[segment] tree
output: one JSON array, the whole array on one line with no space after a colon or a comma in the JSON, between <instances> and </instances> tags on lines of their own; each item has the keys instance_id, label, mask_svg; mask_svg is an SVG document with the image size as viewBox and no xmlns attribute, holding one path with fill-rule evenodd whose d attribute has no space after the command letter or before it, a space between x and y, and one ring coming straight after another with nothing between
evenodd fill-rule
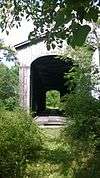
<instances>
[{"instance_id":1,"label":"tree","mask_svg":"<svg viewBox=\"0 0 100 178\"><path fill-rule=\"evenodd\" d=\"M12 67L10 70L8 67L1 63L0 66L0 103L1 107L4 107L9 110L13 110L17 105L18 107L18 66Z\"/></svg>"},{"instance_id":2,"label":"tree","mask_svg":"<svg viewBox=\"0 0 100 178\"><path fill-rule=\"evenodd\" d=\"M7 61L15 61L16 60L15 51L10 47L5 45L5 42L4 44L3 40L0 39L0 61L2 61L2 62L6 60Z\"/></svg>"},{"instance_id":3,"label":"tree","mask_svg":"<svg viewBox=\"0 0 100 178\"><path fill-rule=\"evenodd\" d=\"M88 48L85 46L86 47L76 48L73 50L67 51L69 52L69 56L74 58L75 60L75 64L79 64L73 67L67 77L71 79L70 82L71 86L73 86L73 84L76 84L73 91L69 92L71 93L66 95L63 99L62 107L64 111L66 117L66 121L65 136L67 143L69 143L73 151L73 156L75 161L74 163L73 170L74 176L71 177L80 178L84 177L93 178L98 178L100 175L100 171L99 173L100 167L100 115L100 101L95 98L91 95L91 89L93 88L93 84L91 80L91 59L92 51Z\"/></svg>"},{"instance_id":4,"label":"tree","mask_svg":"<svg viewBox=\"0 0 100 178\"><path fill-rule=\"evenodd\" d=\"M15 26L18 28L21 24L21 19L22 21L23 16L25 16L27 20L33 19L33 26L34 30L30 33L29 38L29 39L34 40L34 37L40 37L40 36L44 37L46 42L47 42L47 47L49 51L50 47L55 48L56 44L58 44L61 48L62 46L62 41L66 39L68 44L70 44L74 48L76 44L77 45L81 46L84 42L87 36L91 29L89 25L85 24L84 21L85 19L85 22L96 22L99 16L99 8L100 2L97 0L73 0L75 1L69 0L20 0L2 0L1 3L1 9L0 7L1 18L0 22L2 30L6 29L7 34L9 33L9 29L10 29Z\"/></svg>"}]
</instances>

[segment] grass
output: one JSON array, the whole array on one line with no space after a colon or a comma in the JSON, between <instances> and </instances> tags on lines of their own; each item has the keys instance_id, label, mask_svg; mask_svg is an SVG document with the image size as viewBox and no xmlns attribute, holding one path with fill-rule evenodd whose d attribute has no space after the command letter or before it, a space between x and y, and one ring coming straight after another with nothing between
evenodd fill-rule
<instances>
[{"instance_id":1,"label":"grass","mask_svg":"<svg viewBox=\"0 0 100 178\"><path fill-rule=\"evenodd\" d=\"M70 150L67 144L66 146L60 138L60 129L58 128L56 129L44 129L42 130L44 139L44 147L39 158L36 163L31 163L27 166L25 178L63 178L67 177L68 173L67 169L66 168L70 167L70 164L69 164L71 160L70 154ZM68 178L70 178L69 176Z\"/></svg>"},{"instance_id":2,"label":"grass","mask_svg":"<svg viewBox=\"0 0 100 178\"><path fill-rule=\"evenodd\" d=\"M51 129L50 128L46 129L42 129L42 130L44 142L44 146L42 151L39 156L39 159L37 160L33 163L33 162L27 165L26 173L24 178L100 178L100 155L98 152L97 157L95 154L95 160L94 157L92 158L91 154L84 156L82 150L84 150L85 149L80 150L80 146L76 151L76 147L73 151L73 148L66 142L64 142L63 138L62 140L60 135L61 131L61 128Z\"/></svg>"}]
</instances>

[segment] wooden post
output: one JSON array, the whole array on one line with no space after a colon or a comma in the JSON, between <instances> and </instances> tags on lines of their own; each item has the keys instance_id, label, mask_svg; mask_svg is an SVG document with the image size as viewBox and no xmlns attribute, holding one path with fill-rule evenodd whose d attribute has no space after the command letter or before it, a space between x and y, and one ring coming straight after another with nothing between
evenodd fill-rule
<instances>
[{"instance_id":1,"label":"wooden post","mask_svg":"<svg viewBox=\"0 0 100 178\"><path fill-rule=\"evenodd\" d=\"M30 107L30 66L22 65L21 67L20 65L19 72L19 88L20 102L21 107L22 107L28 111L29 111Z\"/></svg>"}]
</instances>

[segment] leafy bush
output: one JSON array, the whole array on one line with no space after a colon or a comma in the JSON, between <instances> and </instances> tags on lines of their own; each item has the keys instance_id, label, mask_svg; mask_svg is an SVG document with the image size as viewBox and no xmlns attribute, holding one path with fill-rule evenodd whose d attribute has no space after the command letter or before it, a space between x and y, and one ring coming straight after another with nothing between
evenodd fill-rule
<instances>
[{"instance_id":1,"label":"leafy bush","mask_svg":"<svg viewBox=\"0 0 100 178\"><path fill-rule=\"evenodd\" d=\"M42 141L40 132L36 124L34 124L30 116L29 116L24 112L20 110L16 110L15 112L10 112L5 110L1 110L3 111L0 111L0 177L3 178L19 178L24 176L25 166L26 168L27 163L38 158L39 154L39 152L41 149L42 145Z\"/></svg>"},{"instance_id":2,"label":"leafy bush","mask_svg":"<svg viewBox=\"0 0 100 178\"><path fill-rule=\"evenodd\" d=\"M94 135L92 136L97 137L98 134L99 136L99 132L100 112L100 101L94 98L86 93L82 92L84 93L76 93L70 94L70 95L65 97L65 102L63 106L64 108L65 106L65 114L69 119L70 120L69 127L73 127L73 129L69 130L73 136L73 138L77 138L77 139L81 138L84 139L88 139L89 136ZM68 131L68 128L67 129Z\"/></svg>"},{"instance_id":3,"label":"leafy bush","mask_svg":"<svg viewBox=\"0 0 100 178\"><path fill-rule=\"evenodd\" d=\"M80 55L80 56L79 60L75 60L75 64L77 64L70 72L68 76L64 76L69 78L69 86L70 88L74 86L75 86L73 91L68 95L68 93L62 100L63 102L62 107L64 111L64 113L66 117L66 127L64 131L64 135L66 140L68 141L71 146L73 155L74 155L74 172L73 177L78 178L84 177L93 178L99 178L100 176L100 145L100 101L95 98L91 95L91 91L93 88L93 84L91 80L91 59L89 59L89 56L85 56L85 57ZM95 78L95 82L94 85L96 83L96 79ZM78 50L79 54L81 53Z\"/></svg>"}]
</instances>

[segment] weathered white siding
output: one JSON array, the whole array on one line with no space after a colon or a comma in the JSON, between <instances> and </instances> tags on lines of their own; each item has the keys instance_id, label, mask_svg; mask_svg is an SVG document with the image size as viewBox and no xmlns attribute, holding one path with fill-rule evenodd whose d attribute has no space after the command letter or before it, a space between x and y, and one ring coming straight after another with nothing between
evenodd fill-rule
<instances>
[{"instance_id":1,"label":"weathered white siding","mask_svg":"<svg viewBox=\"0 0 100 178\"><path fill-rule=\"evenodd\" d=\"M20 65L19 72L20 92L19 90L20 96L20 102L21 106L27 109L28 111L30 107L30 71L31 63L38 58L42 56L51 55L58 55L62 53L66 50L66 46L65 45L62 49L60 48L55 48L54 50L52 49L49 51L47 50L46 45L44 42L40 42L31 46L28 46L24 48L17 51L17 58Z\"/></svg>"}]
</instances>

